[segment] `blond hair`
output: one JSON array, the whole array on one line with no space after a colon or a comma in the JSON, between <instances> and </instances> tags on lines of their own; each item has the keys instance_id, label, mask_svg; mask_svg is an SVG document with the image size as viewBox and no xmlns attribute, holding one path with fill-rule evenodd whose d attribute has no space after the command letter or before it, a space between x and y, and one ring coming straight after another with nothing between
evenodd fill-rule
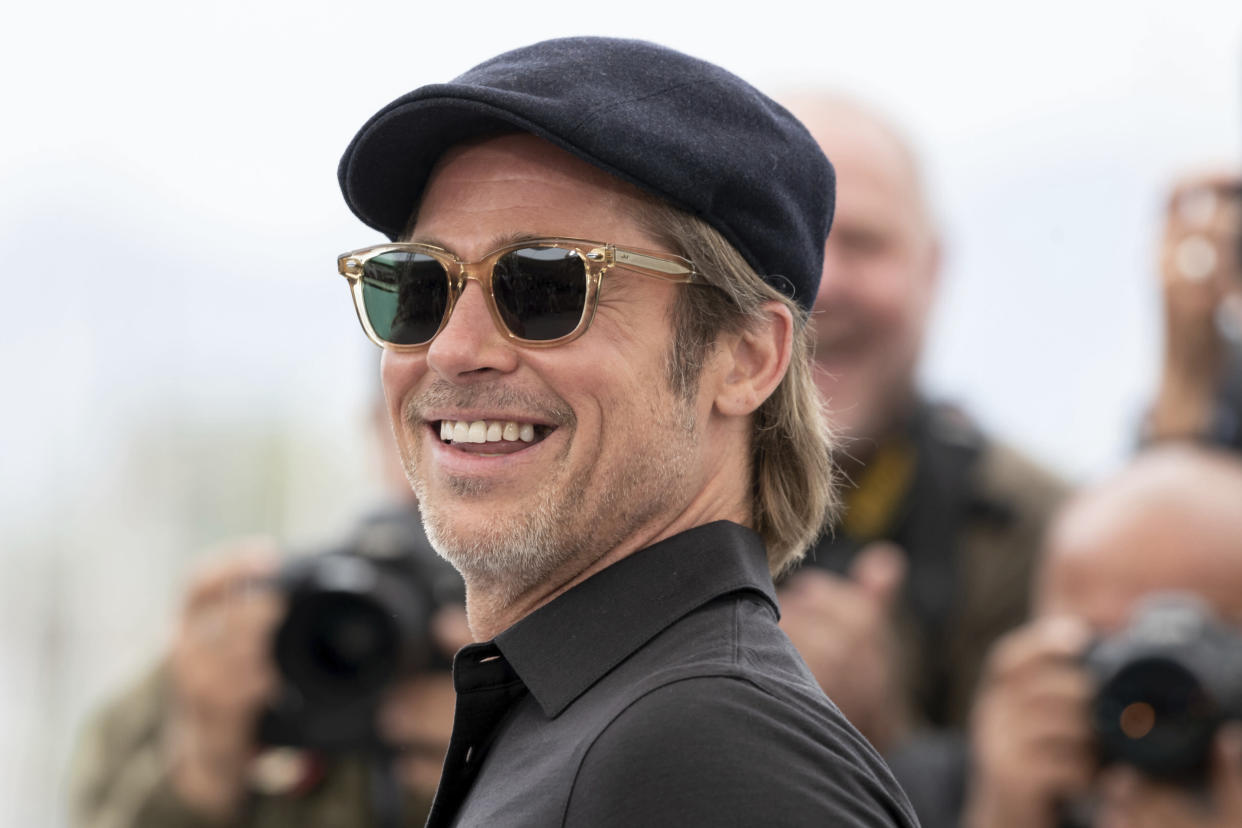
<instances>
[{"instance_id":1,"label":"blond hair","mask_svg":"<svg viewBox=\"0 0 1242 828\"><path fill-rule=\"evenodd\" d=\"M795 565L839 507L835 469L831 459L832 439L812 375L812 339L805 310L760 278L733 247L709 224L659 199L644 195L636 218L645 231L691 261L705 281L719 290L679 290L672 312L674 343L668 358L668 379L674 391L686 399L696 390L703 363L720 334L741 332L764 320L763 304L777 301L790 309L795 327L790 364L778 387L755 411L751 440L750 469L753 525L765 541L770 572L775 576Z\"/></svg>"}]
</instances>

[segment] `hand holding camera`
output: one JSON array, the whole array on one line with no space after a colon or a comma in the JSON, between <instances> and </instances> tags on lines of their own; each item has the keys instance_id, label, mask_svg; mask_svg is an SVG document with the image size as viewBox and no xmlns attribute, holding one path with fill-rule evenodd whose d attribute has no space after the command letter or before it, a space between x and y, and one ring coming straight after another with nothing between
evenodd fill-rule
<instances>
[{"instance_id":1,"label":"hand holding camera","mask_svg":"<svg viewBox=\"0 0 1242 828\"><path fill-rule=\"evenodd\" d=\"M205 814L224 817L235 810L245 789L245 774L257 719L279 684L270 653L272 634L284 611L282 596L262 585L277 569L276 547L270 540L244 540L217 554L190 578L168 661L173 692L165 728L165 749L173 786L184 802Z\"/></svg>"},{"instance_id":2,"label":"hand holding camera","mask_svg":"<svg viewBox=\"0 0 1242 828\"><path fill-rule=\"evenodd\" d=\"M449 668L452 654L469 641L460 576L428 547L416 510L403 507L372 514L340 547L279 562L277 546L270 540L245 540L218 551L190 581L170 660L172 698L164 729L173 787L186 804L204 815L222 818L235 814L250 784L251 759L262 749L284 745L324 755L352 754L372 763L420 798L430 798L451 731L454 696Z\"/></svg>"},{"instance_id":3,"label":"hand holding camera","mask_svg":"<svg viewBox=\"0 0 1242 828\"><path fill-rule=\"evenodd\" d=\"M1014 828L1059 828L1060 803L1089 789L1097 766L1087 714L1092 692L1091 682L1080 662L1090 638L1085 626L1071 617L1050 617L1028 624L1001 639L990 654L974 708L970 729L974 772L963 823L974 828L1005 825Z\"/></svg>"},{"instance_id":4,"label":"hand holding camera","mask_svg":"<svg viewBox=\"0 0 1242 828\"><path fill-rule=\"evenodd\" d=\"M821 687L878 750L888 750L906 735L913 717L904 700L894 616L906 569L904 553L892 544L877 542L862 549L852 565L848 578L809 567L802 568L781 586L781 628L798 649Z\"/></svg>"},{"instance_id":5,"label":"hand holding camera","mask_svg":"<svg viewBox=\"0 0 1242 828\"><path fill-rule=\"evenodd\" d=\"M969 791L966 824L1059 828L1066 803L1092 793L1094 800L1084 811L1089 824L1121 828L1143 825L1211 827L1242 824L1242 739L1236 730L1242 722L1242 631L1214 618L1204 603L1186 593L1170 593L1152 597L1137 608L1129 627L1091 643L1086 626L1069 617L1048 617L1025 626L998 643L990 658L972 721L973 783ZM1165 821L1151 821L1153 814L1163 814Z\"/></svg>"}]
</instances>

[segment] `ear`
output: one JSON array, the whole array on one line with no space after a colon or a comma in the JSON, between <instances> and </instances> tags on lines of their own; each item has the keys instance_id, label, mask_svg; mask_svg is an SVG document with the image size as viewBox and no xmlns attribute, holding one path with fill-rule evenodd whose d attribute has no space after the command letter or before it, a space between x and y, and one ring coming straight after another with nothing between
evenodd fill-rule
<instances>
[{"instance_id":1,"label":"ear","mask_svg":"<svg viewBox=\"0 0 1242 828\"><path fill-rule=\"evenodd\" d=\"M762 319L742 333L722 338L717 356L721 361L720 379L714 401L714 409L727 416L745 416L751 414L770 396L784 376L791 357L794 323L789 308L779 302L771 301L762 306Z\"/></svg>"}]
</instances>

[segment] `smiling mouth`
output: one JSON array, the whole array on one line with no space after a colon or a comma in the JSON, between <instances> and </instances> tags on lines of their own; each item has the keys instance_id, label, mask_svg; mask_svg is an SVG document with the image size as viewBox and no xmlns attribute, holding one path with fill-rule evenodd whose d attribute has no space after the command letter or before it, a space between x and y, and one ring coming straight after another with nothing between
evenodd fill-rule
<instances>
[{"instance_id":1,"label":"smiling mouth","mask_svg":"<svg viewBox=\"0 0 1242 828\"><path fill-rule=\"evenodd\" d=\"M543 440L555 427L513 421L495 420L440 420L438 425L440 438L443 443L455 445L466 450L498 450L509 452L516 451Z\"/></svg>"}]
</instances>

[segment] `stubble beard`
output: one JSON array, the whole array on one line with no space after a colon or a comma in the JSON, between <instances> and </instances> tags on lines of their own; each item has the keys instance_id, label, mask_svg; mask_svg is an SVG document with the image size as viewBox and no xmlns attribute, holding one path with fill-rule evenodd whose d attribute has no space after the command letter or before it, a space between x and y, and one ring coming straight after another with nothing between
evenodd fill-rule
<instances>
[{"instance_id":1,"label":"stubble beard","mask_svg":"<svg viewBox=\"0 0 1242 828\"><path fill-rule=\"evenodd\" d=\"M578 470L571 477L541 485L536 481L520 515L509 520L484 522L465 530L453 518L461 507L440 503L429 492L426 475L419 469L419 453L412 445L403 455L406 474L419 501L427 536L434 549L460 572L472 593L486 595L493 606L508 606L535 589L567 581L637 533L673 505L689 498L686 482L697 446L696 418L691 403L671 394L671 404L652 411L646 427L628 435L632 446L602 477L592 465ZM445 482L451 494L459 501L484 494L491 484L473 479L448 478ZM564 427L573 430L572 413Z\"/></svg>"}]
</instances>

